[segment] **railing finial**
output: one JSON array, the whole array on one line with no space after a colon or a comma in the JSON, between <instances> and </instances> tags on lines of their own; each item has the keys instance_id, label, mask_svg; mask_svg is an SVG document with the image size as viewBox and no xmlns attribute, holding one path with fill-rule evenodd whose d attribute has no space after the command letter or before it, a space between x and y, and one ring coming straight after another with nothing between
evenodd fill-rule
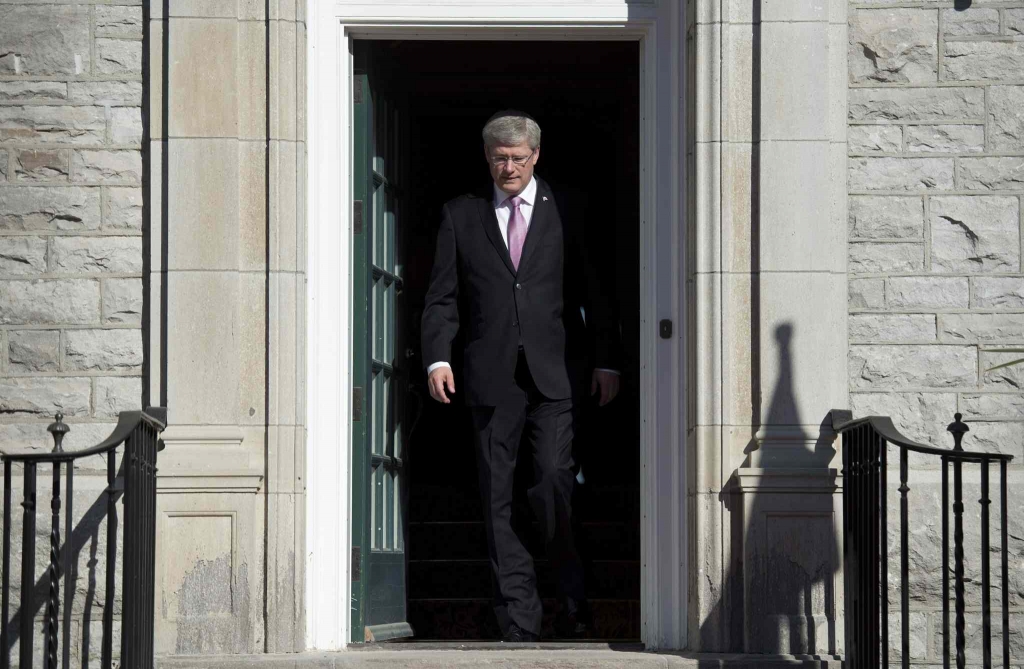
<instances>
[{"instance_id":1,"label":"railing finial","mask_svg":"<svg viewBox=\"0 0 1024 669\"><path fill-rule=\"evenodd\" d=\"M49 425L47 429L52 435L54 442L54 447L52 452L56 453L63 452L62 443L64 436L70 431L70 427L63 422L63 414L59 411L55 416L55 422Z\"/></svg>"},{"instance_id":2,"label":"railing finial","mask_svg":"<svg viewBox=\"0 0 1024 669\"><path fill-rule=\"evenodd\" d=\"M954 414L954 422L947 427L947 431L952 432L954 439L954 451L962 451L962 439L964 434L969 431L968 425L962 421L962 414L958 412Z\"/></svg>"}]
</instances>

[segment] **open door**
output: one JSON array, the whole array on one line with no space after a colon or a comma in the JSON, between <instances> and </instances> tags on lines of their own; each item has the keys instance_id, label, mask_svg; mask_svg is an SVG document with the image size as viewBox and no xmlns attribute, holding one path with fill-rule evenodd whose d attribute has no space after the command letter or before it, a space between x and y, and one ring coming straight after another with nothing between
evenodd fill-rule
<instances>
[{"instance_id":1,"label":"open door","mask_svg":"<svg viewBox=\"0 0 1024 669\"><path fill-rule=\"evenodd\" d=\"M407 459L403 447L409 426L405 417L409 373L404 367L406 345L402 342L401 305L403 288L401 250L395 230L403 212L403 162L401 158L402 114L375 86L366 43L355 40L353 190L353 370L352 543L352 642L373 642L410 636L414 633L407 621L406 544Z\"/></svg>"}]
</instances>

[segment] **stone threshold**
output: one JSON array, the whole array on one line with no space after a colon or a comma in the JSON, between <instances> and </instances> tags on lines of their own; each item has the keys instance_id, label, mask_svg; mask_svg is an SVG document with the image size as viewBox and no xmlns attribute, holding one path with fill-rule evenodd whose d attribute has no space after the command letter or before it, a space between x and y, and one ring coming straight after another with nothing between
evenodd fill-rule
<instances>
[{"instance_id":1,"label":"stone threshold","mask_svg":"<svg viewBox=\"0 0 1024 669\"><path fill-rule=\"evenodd\" d=\"M574 643L545 642L534 644L520 644L515 647L497 642L476 642L472 643L409 643L356 647L340 652L318 653L242 655L180 656L157 657L157 669L234 669L244 667L267 669L437 669L483 667L491 669L514 669L540 667L547 669L600 669L618 667L641 669L744 669L775 668L840 669L842 662L836 657L808 657L730 654L666 653L646 652L640 644Z\"/></svg>"}]
</instances>

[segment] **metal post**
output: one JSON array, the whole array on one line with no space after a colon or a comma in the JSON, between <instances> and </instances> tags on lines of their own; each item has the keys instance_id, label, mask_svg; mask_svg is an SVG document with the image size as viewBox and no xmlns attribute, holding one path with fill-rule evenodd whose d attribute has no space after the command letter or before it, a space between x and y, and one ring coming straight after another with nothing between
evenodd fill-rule
<instances>
[{"instance_id":1,"label":"metal post","mask_svg":"<svg viewBox=\"0 0 1024 669\"><path fill-rule=\"evenodd\" d=\"M958 454L963 451L962 444L963 435L970 429L961 421L962 415L956 412L954 422L946 428L952 433L955 441L953 452L958 455L953 455L954 481L954 581L956 620L956 651L957 669L964 669L966 663L965 652L965 618L963 524L962 473L962 462Z\"/></svg>"},{"instance_id":2,"label":"metal post","mask_svg":"<svg viewBox=\"0 0 1024 669\"><path fill-rule=\"evenodd\" d=\"M24 465L23 524L21 589L22 604L20 612L19 669L31 669L33 662L33 618L30 606L25 606L25 602L31 602L31 594L34 590L36 511L36 463L26 461Z\"/></svg>"},{"instance_id":3,"label":"metal post","mask_svg":"<svg viewBox=\"0 0 1024 669\"><path fill-rule=\"evenodd\" d=\"M980 464L981 470L981 497L979 501L981 505L981 530L982 610L983 640L983 666L987 669L992 669L992 657L990 583L990 564L989 509L990 505L989 492L989 464L987 459L982 459Z\"/></svg>"}]
</instances>

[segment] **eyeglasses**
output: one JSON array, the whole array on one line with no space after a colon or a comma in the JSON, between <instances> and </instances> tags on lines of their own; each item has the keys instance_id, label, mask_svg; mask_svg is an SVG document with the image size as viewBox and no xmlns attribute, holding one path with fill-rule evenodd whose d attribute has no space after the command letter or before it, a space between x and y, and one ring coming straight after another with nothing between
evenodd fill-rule
<instances>
[{"instance_id":1,"label":"eyeglasses","mask_svg":"<svg viewBox=\"0 0 1024 669\"><path fill-rule=\"evenodd\" d=\"M495 167L504 167L509 160L517 167L524 167L534 154L535 150L525 156L490 156L490 163Z\"/></svg>"}]
</instances>

